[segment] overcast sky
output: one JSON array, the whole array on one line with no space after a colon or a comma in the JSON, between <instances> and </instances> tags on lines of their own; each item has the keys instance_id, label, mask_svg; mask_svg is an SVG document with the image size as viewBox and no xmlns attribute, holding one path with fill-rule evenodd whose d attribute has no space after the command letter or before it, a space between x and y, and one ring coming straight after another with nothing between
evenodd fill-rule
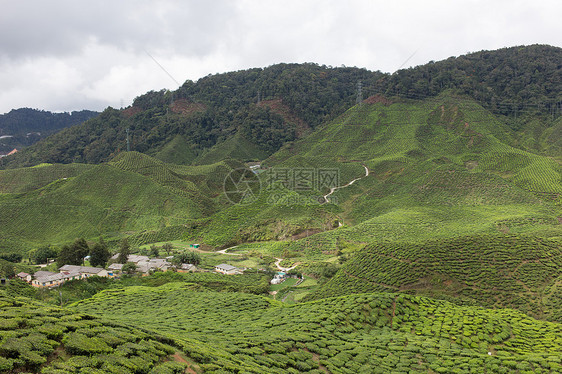
<instances>
[{"instance_id":1,"label":"overcast sky","mask_svg":"<svg viewBox=\"0 0 562 374\"><path fill-rule=\"evenodd\" d=\"M558 0L544 1L444 0L386 1L360 0L345 1L315 0L169 0L165 1L113 0L80 1L76 0L0 0L0 114L13 108L28 107L53 111L102 110L108 106L128 106L135 97L150 90L175 89L187 79L196 80L206 75L255 67L263 67L282 62L308 62L336 66L354 66L387 72L476 51L539 43L562 46L562 2Z\"/></svg>"}]
</instances>

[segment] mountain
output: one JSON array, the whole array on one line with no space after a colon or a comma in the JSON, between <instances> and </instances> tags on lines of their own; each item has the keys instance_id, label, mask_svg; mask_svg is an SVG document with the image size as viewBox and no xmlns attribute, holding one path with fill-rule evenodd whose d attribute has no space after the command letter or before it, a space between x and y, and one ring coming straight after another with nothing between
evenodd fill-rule
<instances>
[{"instance_id":1,"label":"mountain","mask_svg":"<svg viewBox=\"0 0 562 374\"><path fill-rule=\"evenodd\" d=\"M98 117L48 138L16 156L4 161L6 167L31 166L42 162L55 163L98 163L108 161L121 151L127 149L127 127L130 132L130 145L133 150L154 156L179 135L185 139L196 155L202 154L213 146L224 142L238 134L251 143L259 144L261 156L271 154L287 141L293 140L330 118L342 113L355 101L355 85L359 80L369 83L382 74L356 68L334 68L312 64L279 64L263 69L254 69L205 77L196 82L187 81L176 91L149 92L136 98L131 106L123 110L108 108Z\"/></svg>"},{"instance_id":2,"label":"mountain","mask_svg":"<svg viewBox=\"0 0 562 374\"><path fill-rule=\"evenodd\" d=\"M6 154L15 148L20 149L29 146L46 137L56 132L68 127L79 124L98 115L98 112L86 110L61 113L55 113L27 108L13 109L8 113L0 115L0 153Z\"/></svg>"},{"instance_id":3,"label":"mountain","mask_svg":"<svg viewBox=\"0 0 562 374\"><path fill-rule=\"evenodd\" d=\"M114 239L125 233L156 236L162 232L166 241L166 233L176 233L175 238L186 230L186 223L193 219L207 217L218 210L221 204L212 198L222 192L222 183L227 173L234 168L241 167L238 162L226 161L200 167L191 167L166 164L149 156L134 152L120 154L110 162L98 165L73 164L69 165L54 164L31 168L0 171L0 181L10 181L2 185L0 197L0 248L14 252L21 251L30 245L65 242L79 236L94 238L104 234Z\"/></svg>"},{"instance_id":4,"label":"mountain","mask_svg":"<svg viewBox=\"0 0 562 374\"><path fill-rule=\"evenodd\" d=\"M240 133L248 141L259 146L270 155L286 143L301 138L323 123L341 114L358 100L357 83L362 82L361 96L365 98L380 94L390 98L424 99L435 97L447 89L469 97L501 119L514 133L509 144L531 152L560 157L560 146L557 134L560 130L560 115L562 111L561 48L542 45L533 45L478 52L387 74L355 68L336 68L309 64L280 64L261 69L254 69L207 76L195 82L187 81L176 91L149 92L136 98L131 106L121 111L109 108L99 117L44 141L4 162L4 167L31 166L42 162L55 163L85 162L96 163L107 161L126 148L126 129L130 128L130 143L133 150L152 155L156 154L180 134L185 139L196 156Z\"/></svg>"},{"instance_id":5,"label":"mountain","mask_svg":"<svg viewBox=\"0 0 562 374\"><path fill-rule=\"evenodd\" d=\"M111 372L182 373L244 372L255 373L560 372L562 256L560 117L558 111L560 49L544 45L479 52L386 75L353 68L332 68L313 65L282 65L206 77L186 84L176 92L151 92L137 98L132 106L120 111L108 108L100 116L45 139L19 154L5 158L8 167L0 171L0 254L30 256L37 247L53 243L57 248L81 236L90 241L103 237L113 250L126 237L136 253L149 253L149 247L173 241L171 254L199 250L201 273L158 272L147 277L123 275L118 281L94 277L39 292L16 280L0 288L0 308L7 317L0 322L0 370L35 372ZM221 262L248 269L243 274L228 276L211 272ZM272 286L268 281L279 269L303 277ZM17 269L0 258L0 274ZM363 97L357 95L357 80L363 81Z\"/></svg>"}]
</instances>

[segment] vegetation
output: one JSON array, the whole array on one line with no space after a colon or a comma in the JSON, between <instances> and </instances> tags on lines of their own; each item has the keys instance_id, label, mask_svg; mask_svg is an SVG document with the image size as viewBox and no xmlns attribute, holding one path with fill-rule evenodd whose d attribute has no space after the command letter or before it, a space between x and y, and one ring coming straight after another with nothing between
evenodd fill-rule
<instances>
[{"instance_id":1,"label":"vegetation","mask_svg":"<svg viewBox=\"0 0 562 374\"><path fill-rule=\"evenodd\" d=\"M0 291L0 309L3 317L0 324L0 371L5 373L26 372L61 373L89 372L110 373L135 373L140 372L151 373L166 372L170 367L170 356L178 349L169 345L169 341L158 334L144 332L138 329L52 306L48 306L22 297L10 297ZM177 367L182 371L187 365L178 363Z\"/></svg>"},{"instance_id":2,"label":"vegetation","mask_svg":"<svg viewBox=\"0 0 562 374\"><path fill-rule=\"evenodd\" d=\"M67 282L56 290L38 290L14 278L0 290L0 307L9 308L0 343L0 367L17 372L105 372L176 373L190 365L188 372L309 373L472 372L561 372L562 316L561 227L562 162L559 47L534 46L471 54L387 75L354 68L334 68L309 64L282 65L205 77L197 82L187 82L175 92L150 92L137 98L131 107L120 111L109 108L98 117L46 139L6 160L8 169L0 170L0 272L9 278L19 271L35 271L20 261L40 262L57 257L59 263L81 264L89 253L91 266L104 266L111 252L118 253L125 274L119 279L96 278ZM204 271L224 262L247 269L243 275L229 276L211 272L158 272L149 276L136 275L136 265L126 262L129 253L173 257L176 263L194 263ZM278 267L292 268L304 281L293 279L276 286L268 283ZM103 334L129 326L135 337L118 343ZM354 107L358 80L362 80L366 99ZM53 324L63 329L52 336L40 329ZM127 127L134 151L124 153ZM30 310L40 310L37 325ZM45 305L66 305L64 310Z\"/></svg>"},{"instance_id":3,"label":"vegetation","mask_svg":"<svg viewBox=\"0 0 562 374\"><path fill-rule=\"evenodd\" d=\"M85 110L68 113L54 113L27 108L12 109L9 113L0 114L0 138L0 154L5 154L11 151L15 148L19 150L25 147L29 146L46 137L62 129L79 124L100 114L93 111Z\"/></svg>"},{"instance_id":4,"label":"vegetation","mask_svg":"<svg viewBox=\"0 0 562 374\"><path fill-rule=\"evenodd\" d=\"M552 286L558 284L562 276L561 269L562 254L559 241L529 236L511 235L474 235L466 237L432 240L416 243L384 242L370 245L355 253L329 282L322 286L314 298L356 293L380 291L393 292L400 291L447 299L459 303L498 308L514 308L536 317L560 321L557 297L552 291Z\"/></svg>"},{"instance_id":5,"label":"vegetation","mask_svg":"<svg viewBox=\"0 0 562 374\"><path fill-rule=\"evenodd\" d=\"M360 294L286 306L259 296L235 293L212 293L193 290L183 284L172 283L156 288L139 287L101 292L93 298L76 304L71 307L82 312L101 314L106 318L121 323L142 323L149 328L153 328L180 342L187 338L202 342L199 346L186 345L182 352L198 361L205 372L244 370L250 372L319 372L327 370L334 373L381 372L461 372L476 368L482 368L494 373L522 370L553 372L560 370L559 352L562 327L558 324L538 321L511 310L488 310L475 307L461 307L447 302L399 294Z\"/></svg>"}]
</instances>

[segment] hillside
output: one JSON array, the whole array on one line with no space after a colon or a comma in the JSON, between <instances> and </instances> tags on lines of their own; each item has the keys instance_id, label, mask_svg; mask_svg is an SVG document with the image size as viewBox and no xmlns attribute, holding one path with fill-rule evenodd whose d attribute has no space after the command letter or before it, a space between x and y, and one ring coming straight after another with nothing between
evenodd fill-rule
<instances>
[{"instance_id":1,"label":"hillside","mask_svg":"<svg viewBox=\"0 0 562 374\"><path fill-rule=\"evenodd\" d=\"M350 258L333 278L316 293L315 298L354 293L382 291L389 292L399 291L447 299L472 305L478 305L493 308L515 308L539 318L561 321L558 288L562 279L561 267L562 255L559 241L527 236L505 235L475 235L461 238L422 241L414 243L386 242L369 245Z\"/></svg>"},{"instance_id":2,"label":"hillside","mask_svg":"<svg viewBox=\"0 0 562 374\"><path fill-rule=\"evenodd\" d=\"M232 169L241 166L234 162L222 162L201 167L185 167L167 164L143 154L132 152L121 154L110 163L93 166L76 164L68 165L54 165L18 170L0 171L0 180L10 180L0 197L0 248L12 251L20 251L29 246L70 241L77 237L95 238L101 235L115 238L121 235L147 234L158 235L159 230L177 236L186 229L184 225L191 219L207 217L220 207L213 199L222 189L222 184L226 174Z\"/></svg>"},{"instance_id":3,"label":"hillside","mask_svg":"<svg viewBox=\"0 0 562 374\"><path fill-rule=\"evenodd\" d=\"M0 154L6 154L15 148L19 149L27 147L48 136L62 129L79 124L98 115L98 112L86 110L70 112L71 113L55 113L28 108L12 109L9 113L0 114Z\"/></svg>"},{"instance_id":4,"label":"hillside","mask_svg":"<svg viewBox=\"0 0 562 374\"><path fill-rule=\"evenodd\" d=\"M5 373L32 372L53 373L68 373L87 370L91 372L112 372L131 373L137 370L153 373L172 373L176 370L183 370L188 365L174 361L172 356L178 348L168 345L169 341L160 335L86 315L61 308L45 305L27 298L11 296L0 290L0 310L2 317L0 324L0 372Z\"/></svg>"},{"instance_id":5,"label":"hillside","mask_svg":"<svg viewBox=\"0 0 562 374\"><path fill-rule=\"evenodd\" d=\"M446 91L438 97L425 100L397 100L393 102L382 97L352 108L344 114L305 137L284 147L261 164L267 168L259 174L261 196L255 201L228 207L190 233L192 238L217 245L227 245L250 241L280 239L271 233L271 225L281 226L292 221L289 216L301 215L301 228L295 228L295 233L309 230L316 234L299 240L282 243L275 247L296 251L306 256L337 252L337 243L342 240L361 244L384 240L415 240L498 232L527 232L547 236L561 236L558 205L562 184L560 167L554 160L508 146L512 133L502 121L470 99ZM312 218L320 214L330 218L322 224L304 225L307 210ZM334 171L334 185L322 186L319 179L323 171ZM356 179L354 184L335 190L328 199L331 204L323 204L325 194L333 187L343 186ZM309 172L306 186L295 187L301 172ZM346 225L334 231L343 221Z\"/></svg>"},{"instance_id":6,"label":"hillside","mask_svg":"<svg viewBox=\"0 0 562 374\"><path fill-rule=\"evenodd\" d=\"M470 97L502 120L515 133L509 144L530 151L561 158L555 135L562 110L560 106L562 88L560 60L562 56L562 48L533 45L477 52L396 72L392 75L355 68L335 68L310 64L280 64L261 69L252 69L204 77L196 82L187 81L176 91L149 92L136 98L131 106L121 111L109 108L99 117L44 141L5 162L5 167L31 166L42 162L57 163L98 163L109 160L126 147L126 128L131 129L132 150L154 155L178 135L182 135L197 154L240 133L251 143L257 144L270 154L279 149L282 145L302 137L323 123L338 116L357 101L357 81L363 83L363 98L383 93L386 97L421 99L432 98L450 89Z\"/></svg>"},{"instance_id":7,"label":"hillside","mask_svg":"<svg viewBox=\"0 0 562 374\"><path fill-rule=\"evenodd\" d=\"M205 372L222 372L229 369L257 373L309 372L314 373L463 372L476 368L495 373L519 370L555 372L561 369L559 357L562 328L560 324L534 320L518 312L510 310L488 310L475 307L464 307L416 296L371 293L333 298L287 306L261 296L238 293L223 293L190 290L186 283L172 283L157 288L137 287L104 291L90 299L74 304L71 308L87 314L93 313L120 324L142 324L148 329L154 329L180 343L189 338L190 344L184 344L183 352L198 362Z\"/></svg>"}]
</instances>

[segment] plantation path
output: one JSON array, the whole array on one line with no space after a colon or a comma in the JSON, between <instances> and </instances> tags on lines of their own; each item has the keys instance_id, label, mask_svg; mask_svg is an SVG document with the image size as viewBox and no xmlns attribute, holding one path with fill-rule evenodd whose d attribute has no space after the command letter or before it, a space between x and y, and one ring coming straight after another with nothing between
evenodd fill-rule
<instances>
[{"instance_id":1,"label":"plantation path","mask_svg":"<svg viewBox=\"0 0 562 374\"><path fill-rule=\"evenodd\" d=\"M219 253L227 255L232 255L239 256L242 254L238 253L227 253L228 250L238 247L239 246L234 246L221 250L217 251L214 253Z\"/></svg>"},{"instance_id":2,"label":"plantation path","mask_svg":"<svg viewBox=\"0 0 562 374\"><path fill-rule=\"evenodd\" d=\"M181 356L182 353L181 352L177 352L171 357L173 357L175 361L187 364L189 366L185 369L185 373L193 374L197 374L198 373L191 368L191 363Z\"/></svg>"},{"instance_id":3,"label":"plantation path","mask_svg":"<svg viewBox=\"0 0 562 374\"><path fill-rule=\"evenodd\" d=\"M276 258L275 266L281 271L286 272L288 272L293 269L297 267L299 264L298 262L293 265L293 266L288 268L282 267L281 268L280 263L284 260L281 258Z\"/></svg>"},{"instance_id":4,"label":"plantation path","mask_svg":"<svg viewBox=\"0 0 562 374\"><path fill-rule=\"evenodd\" d=\"M329 193L323 196L325 202L329 202L328 197L333 194L336 190L351 186L353 183L368 176L369 176L369 172L368 168L364 165L363 165L365 169L365 176L354 179L350 182L345 185L336 187L332 187Z\"/></svg>"}]
</instances>

